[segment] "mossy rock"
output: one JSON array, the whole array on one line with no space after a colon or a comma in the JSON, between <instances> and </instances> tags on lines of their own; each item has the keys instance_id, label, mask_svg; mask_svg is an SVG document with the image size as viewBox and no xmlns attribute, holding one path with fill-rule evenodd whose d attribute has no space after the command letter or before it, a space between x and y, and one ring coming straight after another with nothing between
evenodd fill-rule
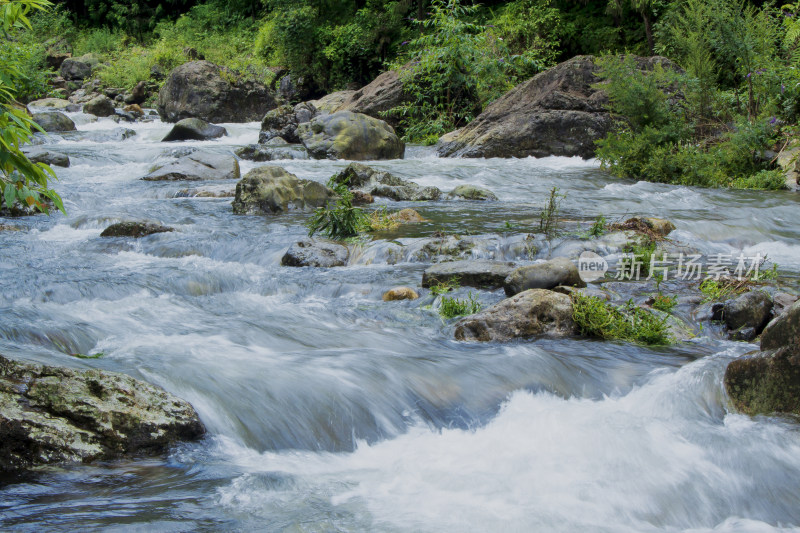
<instances>
[{"instance_id":1,"label":"mossy rock","mask_svg":"<svg viewBox=\"0 0 800 533\"><path fill-rule=\"evenodd\" d=\"M287 212L291 210L308 210L326 205L336 195L333 191L321 184L310 180L301 179L278 166L262 166L249 171L237 184L233 208L234 214L278 214Z\"/></svg>"}]
</instances>

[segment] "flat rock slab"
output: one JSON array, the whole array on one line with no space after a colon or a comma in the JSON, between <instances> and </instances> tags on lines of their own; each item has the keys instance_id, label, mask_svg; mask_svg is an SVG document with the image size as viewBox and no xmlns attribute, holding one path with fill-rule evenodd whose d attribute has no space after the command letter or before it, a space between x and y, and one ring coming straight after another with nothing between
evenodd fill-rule
<instances>
[{"instance_id":1,"label":"flat rock slab","mask_svg":"<svg viewBox=\"0 0 800 533\"><path fill-rule=\"evenodd\" d=\"M463 260L459 261L440 263L429 267L423 274L422 286L428 288L457 278L459 285L480 288L495 289L503 286L505 279L515 270L514 263L479 260Z\"/></svg>"},{"instance_id":2,"label":"flat rock slab","mask_svg":"<svg viewBox=\"0 0 800 533\"><path fill-rule=\"evenodd\" d=\"M585 283L580 277L578 269L573 262L565 258L558 258L545 262L518 268L505 280L504 288L507 295L511 296L530 289L553 289L559 286L570 286L585 287Z\"/></svg>"},{"instance_id":3,"label":"flat rock slab","mask_svg":"<svg viewBox=\"0 0 800 533\"><path fill-rule=\"evenodd\" d=\"M112 459L130 455L161 453L176 442L201 438L205 430L195 410L186 402L157 387L121 374L96 370L79 370L13 361L0 356L0 470L18 470L44 464L67 462L83 462Z\"/></svg>"},{"instance_id":4,"label":"flat rock slab","mask_svg":"<svg viewBox=\"0 0 800 533\"><path fill-rule=\"evenodd\" d=\"M159 233L170 232L174 232L173 228L164 226L159 224L140 222L120 222L112 225L108 227L101 233L100 237L128 237L139 238Z\"/></svg>"},{"instance_id":5,"label":"flat rock slab","mask_svg":"<svg viewBox=\"0 0 800 533\"><path fill-rule=\"evenodd\" d=\"M343 245L331 242L324 242L311 239L305 239L292 245L283 257L280 264L284 266L301 267L307 266L314 267L329 268L343 266L347 263L349 256L349 249Z\"/></svg>"},{"instance_id":6,"label":"flat rock slab","mask_svg":"<svg viewBox=\"0 0 800 533\"><path fill-rule=\"evenodd\" d=\"M240 178L240 171L238 162L233 155L196 152L186 156L182 157L175 161L162 166L151 172L141 179L148 181L162 181L185 180L190 181L213 180L227 180Z\"/></svg>"},{"instance_id":7,"label":"flat rock slab","mask_svg":"<svg viewBox=\"0 0 800 533\"><path fill-rule=\"evenodd\" d=\"M42 163L53 166L68 167L70 166L70 160L68 156L64 154L50 151L40 147L26 147L23 151L30 161L37 163Z\"/></svg>"}]
</instances>

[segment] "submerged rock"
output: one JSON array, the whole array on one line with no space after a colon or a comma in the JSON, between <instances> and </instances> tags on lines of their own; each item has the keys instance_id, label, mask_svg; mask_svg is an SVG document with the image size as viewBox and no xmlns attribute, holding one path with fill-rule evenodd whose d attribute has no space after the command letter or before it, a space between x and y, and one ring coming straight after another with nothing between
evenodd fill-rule
<instances>
[{"instance_id":1,"label":"submerged rock","mask_svg":"<svg viewBox=\"0 0 800 533\"><path fill-rule=\"evenodd\" d=\"M349 251L347 247L343 245L331 242L324 242L311 239L305 239L292 245L281 260L281 265L285 266L300 267L306 267L304 266L327 268L337 267L346 265L349 257Z\"/></svg>"},{"instance_id":2,"label":"submerged rock","mask_svg":"<svg viewBox=\"0 0 800 533\"><path fill-rule=\"evenodd\" d=\"M435 187L423 187L413 182L401 179L387 172L378 170L360 163L353 163L333 177L334 183L346 185L349 189L369 194L374 197L385 197L397 201L424 201L439 200L442 191Z\"/></svg>"},{"instance_id":3,"label":"submerged rock","mask_svg":"<svg viewBox=\"0 0 800 533\"><path fill-rule=\"evenodd\" d=\"M386 122L362 114L345 111L341 111L333 114L317 116L309 122L299 125L297 129L298 136L312 158L320 159L376 160L391 159L400 159L404 156L405 145Z\"/></svg>"},{"instance_id":4,"label":"submerged rock","mask_svg":"<svg viewBox=\"0 0 800 533\"><path fill-rule=\"evenodd\" d=\"M75 124L68 116L63 113L55 111L50 112L34 113L32 118L34 122L40 126L45 132L68 132L77 130Z\"/></svg>"},{"instance_id":5,"label":"submerged rock","mask_svg":"<svg viewBox=\"0 0 800 533\"><path fill-rule=\"evenodd\" d=\"M507 295L511 296L530 289L551 289L561 286L567 286L586 287L585 283L581 278L576 265L567 258L557 258L552 260L532 265L520 267L510 274L504 283L504 288Z\"/></svg>"},{"instance_id":6,"label":"submerged rock","mask_svg":"<svg viewBox=\"0 0 800 533\"><path fill-rule=\"evenodd\" d=\"M279 160L291 160L300 159L298 160L308 159L307 153L301 148L287 146L281 147L273 145L263 144L252 144L239 148L234 152L241 159L259 162L263 162Z\"/></svg>"},{"instance_id":7,"label":"submerged rock","mask_svg":"<svg viewBox=\"0 0 800 533\"><path fill-rule=\"evenodd\" d=\"M334 192L323 185L314 181L298 178L281 167L271 166L264 166L253 169L249 172L237 183L233 209L234 214L278 214L297 209L306 210L324 206L335 196Z\"/></svg>"},{"instance_id":8,"label":"submerged rock","mask_svg":"<svg viewBox=\"0 0 800 533\"><path fill-rule=\"evenodd\" d=\"M503 286L504 281L514 270L514 264L509 262L502 262L479 260L463 260L437 264L430 267L423 272L422 286L426 288L457 278L459 285L480 288L496 289Z\"/></svg>"},{"instance_id":9,"label":"submerged rock","mask_svg":"<svg viewBox=\"0 0 800 533\"><path fill-rule=\"evenodd\" d=\"M397 287L387 291L383 294L382 299L384 302L408 300L415 300L419 298L417 291L410 287Z\"/></svg>"},{"instance_id":10,"label":"submerged rock","mask_svg":"<svg viewBox=\"0 0 800 533\"><path fill-rule=\"evenodd\" d=\"M576 334L577 328L573 320L573 306L569 296L542 289L528 290L502 301L486 310L461 320L456 324L455 338L459 340L472 341L507 341L517 338L525 338L537 336L566 337Z\"/></svg>"},{"instance_id":11,"label":"submerged rock","mask_svg":"<svg viewBox=\"0 0 800 533\"><path fill-rule=\"evenodd\" d=\"M192 406L159 388L121 374L96 370L77 370L13 361L0 356L0 470L19 470L43 464L107 460L130 455L161 453L178 441L195 440L203 436L205 430Z\"/></svg>"},{"instance_id":12,"label":"submerged rock","mask_svg":"<svg viewBox=\"0 0 800 533\"><path fill-rule=\"evenodd\" d=\"M447 195L451 198L460 198L468 200L474 200L493 201L498 199L496 195L487 189L470 185L459 185Z\"/></svg>"},{"instance_id":13,"label":"submerged rock","mask_svg":"<svg viewBox=\"0 0 800 533\"><path fill-rule=\"evenodd\" d=\"M70 160L68 156L64 154L50 151L40 147L26 147L23 151L30 161L37 163L42 163L53 166L68 167L70 166Z\"/></svg>"},{"instance_id":14,"label":"submerged rock","mask_svg":"<svg viewBox=\"0 0 800 533\"><path fill-rule=\"evenodd\" d=\"M139 238L158 233L173 232L174 228L169 227L158 224L143 222L120 222L112 225L108 227L101 233L100 237L128 237Z\"/></svg>"},{"instance_id":15,"label":"submerged rock","mask_svg":"<svg viewBox=\"0 0 800 533\"><path fill-rule=\"evenodd\" d=\"M191 61L180 66L173 70L159 93L158 102L158 110L164 122L177 122L186 118L199 118L212 123L239 122L248 122L260 120L267 112L277 106L275 99L266 86L256 82L242 79L228 69L206 61Z\"/></svg>"},{"instance_id":16,"label":"submerged rock","mask_svg":"<svg viewBox=\"0 0 800 533\"><path fill-rule=\"evenodd\" d=\"M553 155L593 158L596 148L595 141L604 137L612 127L613 121L607 109L607 96L596 85L601 81L596 75L599 69L592 56L578 56L537 75L513 89L491 104L467 126L440 139L438 154L444 157L543 157ZM634 58L642 70L651 70L657 62L671 68L672 63L665 57Z\"/></svg>"},{"instance_id":17,"label":"submerged rock","mask_svg":"<svg viewBox=\"0 0 800 533\"><path fill-rule=\"evenodd\" d=\"M196 152L157 168L141 179L148 181L163 181L184 180L191 181L240 179L240 171L238 162L232 155Z\"/></svg>"},{"instance_id":18,"label":"submerged rock","mask_svg":"<svg viewBox=\"0 0 800 533\"><path fill-rule=\"evenodd\" d=\"M211 124L199 118L190 118L181 120L174 125L172 129L162 140L162 142L167 142L191 140L209 140L219 138L228 134L225 128L217 125Z\"/></svg>"}]
</instances>

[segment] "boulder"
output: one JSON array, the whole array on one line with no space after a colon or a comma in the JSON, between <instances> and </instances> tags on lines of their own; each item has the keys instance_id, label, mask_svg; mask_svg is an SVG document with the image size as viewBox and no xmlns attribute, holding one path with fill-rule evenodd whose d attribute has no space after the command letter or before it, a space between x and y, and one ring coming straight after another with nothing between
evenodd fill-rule
<instances>
[{"instance_id":1,"label":"boulder","mask_svg":"<svg viewBox=\"0 0 800 533\"><path fill-rule=\"evenodd\" d=\"M146 81L140 81L133 89L130 94L125 97L123 101L127 104L141 104L145 102L147 98L148 94L148 86Z\"/></svg>"},{"instance_id":2,"label":"boulder","mask_svg":"<svg viewBox=\"0 0 800 533\"><path fill-rule=\"evenodd\" d=\"M127 237L140 238L154 234L174 231L175 229L158 224L143 222L134 222L122 222L113 224L105 229L100 236L103 237Z\"/></svg>"},{"instance_id":3,"label":"boulder","mask_svg":"<svg viewBox=\"0 0 800 533\"><path fill-rule=\"evenodd\" d=\"M59 70L62 65L64 61L72 57L72 53L52 50L47 50L45 57L45 64L50 68L54 70Z\"/></svg>"},{"instance_id":4,"label":"boulder","mask_svg":"<svg viewBox=\"0 0 800 533\"><path fill-rule=\"evenodd\" d=\"M84 113L92 114L98 117L107 117L115 114L115 106L111 99L104 95L100 95L85 103L83 109Z\"/></svg>"},{"instance_id":5,"label":"boulder","mask_svg":"<svg viewBox=\"0 0 800 533\"><path fill-rule=\"evenodd\" d=\"M141 179L149 181L186 180L196 181L201 180L227 180L240 178L240 171L237 159L230 155L210 153L196 152L159 167Z\"/></svg>"},{"instance_id":6,"label":"boulder","mask_svg":"<svg viewBox=\"0 0 800 533\"><path fill-rule=\"evenodd\" d=\"M532 289L520 293L497 304L481 312L463 319L456 324L455 335L456 340L473 341L507 341L517 338L525 338L537 336L563 337L577 334L577 328L574 322L572 301L569 296L542 289Z\"/></svg>"},{"instance_id":7,"label":"boulder","mask_svg":"<svg viewBox=\"0 0 800 533\"><path fill-rule=\"evenodd\" d=\"M346 265L349 255L349 251L347 247L340 244L329 242L323 242L311 239L305 239L292 245L280 261L282 266L304 267L305 266L325 268L337 267Z\"/></svg>"},{"instance_id":8,"label":"boulder","mask_svg":"<svg viewBox=\"0 0 800 533\"><path fill-rule=\"evenodd\" d=\"M613 224L612 229L620 231L634 231L640 234L647 235L651 235L657 237L665 237L675 230L676 226L669 220L653 217L633 217L620 224Z\"/></svg>"},{"instance_id":9,"label":"boulder","mask_svg":"<svg viewBox=\"0 0 800 533\"><path fill-rule=\"evenodd\" d=\"M75 131L76 129L75 123L66 115L60 112L52 111L53 112L33 113L33 119L45 132L64 132Z\"/></svg>"},{"instance_id":10,"label":"boulder","mask_svg":"<svg viewBox=\"0 0 800 533\"><path fill-rule=\"evenodd\" d=\"M271 166L262 166L249 171L237 184L235 198L233 202L233 213L238 214L278 214L297 209L306 210L324 206L336 195L322 184L309 180L298 178L281 167Z\"/></svg>"},{"instance_id":11,"label":"boulder","mask_svg":"<svg viewBox=\"0 0 800 533\"><path fill-rule=\"evenodd\" d=\"M725 371L724 382L726 391L734 407L739 411L749 415L782 413L787 414L800 415L800 343L796 342L776 349L760 352L731 362Z\"/></svg>"},{"instance_id":12,"label":"boulder","mask_svg":"<svg viewBox=\"0 0 800 533\"><path fill-rule=\"evenodd\" d=\"M23 151L30 161L37 163L42 163L53 166L66 167L70 167L70 161L68 156L64 154L51 151L41 147L26 147Z\"/></svg>"},{"instance_id":13,"label":"boulder","mask_svg":"<svg viewBox=\"0 0 800 533\"><path fill-rule=\"evenodd\" d=\"M172 71L159 93L158 102L158 110L164 122L177 122L186 118L199 118L213 123L236 122L248 122L260 120L266 112L278 105L266 86L253 81L238 80L236 75L226 68L206 61L193 61L183 64Z\"/></svg>"},{"instance_id":14,"label":"boulder","mask_svg":"<svg viewBox=\"0 0 800 533\"><path fill-rule=\"evenodd\" d=\"M419 294L413 288L407 287L397 287L387 291L383 294L382 299L384 302L408 300L415 300L419 298Z\"/></svg>"},{"instance_id":15,"label":"boulder","mask_svg":"<svg viewBox=\"0 0 800 533\"><path fill-rule=\"evenodd\" d=\"M291 72L280 78L277 86L278 94L283 101L290 102L296 102L313 98L318 91L312 79L302 76L295 76Z\"/></svg>"},{"instance_id":16,"label":"boulder","mask_svg":"<svg viewBox=\"0 0 800 533\"><path fill-rule=\"evenodd\" d=\"M761 350L773 350L788 345L800 346L800 301L797 301L782 314L770 322L764 330L761 337Z\"/></svg>"},{"instance_id":17,"label":"boulder","mask_svg":"<svg viewBox=\"0 0 800 533\"><path fill-rule=\"evenodd\" d=\"M61 64L59 70L61 77L68 81L82 81L91 76L94 67L99 63L95 57L88 54L77 58L65 58Z\"/></svg>"},{"instance_id":18,"label":"boulder","mask_svg":"<svg viewBox=\"0 0 800 533\"><path fill-rule=\"evenodd\" d=\"M503 262L480 260L463 260L437 264L430 267L423 272L422 286L426 288L457 278L459 284L463 286L492 289L502 287L505 280L514 270L514 264L509 262Z\"/></svg>"},{"instance_id":19,"label":"boulder","mask_svg":"<svg viewBox=\"0 0 800 533\"><path fill-rule=\"evenodd\" d=\"M270 111L265 115L262 121L259 137L259 143L263 144L277 137L283 138L288 143L299 143L301 142L297 132L298 125L304 123L308 122L319 113L312 103L302 103L295 106L284 105Z\"/></svg>"},{"instance_id":20,"label":"boulder","mask_svg":"<svg viewBox=\"0 0 800 533\"><path fill-rule=\"evenodd\" d=\"M266 144L251 144L235 150L235 154L242 159L261 162L280 160L308 159L307 153L301 148L286 146L282 147Z\"/></svg>"},{"instance_id":21,"label":"boulder","mask_svg":"<svg viewBox=\"0 0 800 533\"><path fill-rule=\"evenodd\" d=\"M559 286L567 286L586 287L585 283L581 278L576 265L567 258L557 258L552 260L518 268L505 279L504 288L507 295L512 296L530 289L552 289Z\"/></svg>"},{"instance_id":22,"label":"boulder","mask_svg":"<svg viewBox=\"0 0 800 533\"><path fill-rule=\"evenodd\" d=\"M336 184L345 184L349 189L369 194L374 197L384 197L399 201L424 201L439 200L442 191L435 187L423 187L413 182L404 180L384 171L380 171L360 163L352 163L332 178Z\"/></svg>"},{"instance_id":23,"label":"boulder","mask_svg":"<svg viewBox=\"0 0 800 533\"><path fill-rule=\"evenodd\" d=\"M209 140L218 138L227 135L227 130L223 127L212 124L198 118L187 118L176 123L171 130L162 140L162 142L169 142L191 140Z\"/></svg>"},{"instance_id":24,"label":"boulder","mask_svg":"<svg viewBox=\"0 0 800 533\"><path fill-rule=\"evenodd\" d=\"M123 110L137 118L141 118L145 115L144 110L137 104L130 104L125 106Z\"/></svg>"},{"instance_id":25,"label":"boulder","mask_svg":"<svg viewBox=\"0 0 800 533\"><path fill-rule=\"evenodd\" d=\"M347 111L341 111L333 114L316 116L309 122L299 125L297 129L299 137L312 158L320 159L378 160L385 159L400 159L404 156L405 145L386 122L366 115Z\"/></svg>"},{"instance_id":26,"label":"boulder","mask_svg":"<svg viewBox=\"0 0 800 533\"><path fill-rule=\"evenodd\" d=\"M512 157L579 156L585 158L593 158L596 148L595 142L603 137L612 129L613 121L606 107L607 95L595 86L600 81L596 75L598 69L592 56L578 56L537 75L513 89L491 104L477 117L465 127L439 140L438 155L445 157ZM666 57L635 58L642 69L652 69L654 64L659 63L672 68L672 64Z\"/></svg>"},{"instance_id":27,"label":"boulder","mask_svg":"<svg viewBox=\"0 0 800 533\"><path fill-rule=\"evenodd\" d=\"M776 317L781 315L791 307L799 298L795 295L783 292L778 292L773 295L773 313Z\"/></svg>"},{"instance_id":28,"label":"boulder","mask_svg":"<svg viewBox=\"0 0 800 533\"><path fill-rule=\"evenodd\" d=\"M403 84L398 71L391 70L381 74L370 83L362 88L351 93L335 111L349 111L366 115L377 118L383 118L382 114L404 103L405 97L403 90ZM391 123L397 121L392 117L386 117L387 121Z\"/></svg>"},{"instance_id":29,"label":"boulder","mask_svg":"<svg viewBox=\"0 0 800 533\"><path fill-rule=\"evenodd\" d=\"M762 331L771 318L773 303L769 295L762 291L756 290L741 295L724 303L722 315L728 329L732 331L751 328L756 335L741 335L742 340L750 340Z\"/></svg>"},{"instance_id":30,"label":"boulder","mask_svg":"<svg viewBox=\"0 0 800 533\"><path fill-rule=\"evenodd\" d=\"M487 189L470 185L459 185L447 195L451 198L460 198L468 200L482 200L484 201L489 200L493 201L498 199L496 195Z\"/></svg>"},{"instance_id":31,"label":"boulder","mask_svg":"<svg viewBox=\"0 0 800 533\"><path fill-rule=\"evenodd\" d=\"M320 113L325 113L329 114L339 110L347 110L345 109L341 109L344 103L349 100L350 97L358 91L351 90L344 90L331 93L316 100L311 100L308 103L313 105Z\"/></svg>"},{"instance_id":32,"label":"boulder","mask_svg":"<svg viewBox=\"0 0 800 533\"><path fill-rule=\"evenodd\" d=\"M195 440L203 436L205 430L192 406L160 388L121 374L97 370L79 370L13 361L0 356L0 470L18 470L46 464L116 459L125 456L163 453L169 446L180 441Z\"/></svg>"},{"instance_id":33,"label":"boulder","mask_svg":"<svg viewBox=\"0 0 800 533\"><path fill-rule=\"evenodd\" d=\"M401 224L410 224L428 221L420 213L413 209L407 208L389 215L390 219ZM372 203L372 199L371 195L367 195L368 198L363 198L361 203ZM356 197L354 193L354 204L356 200Z\"/></svg>"},{"instance_id":34,"label":"boulder","mask_svg":"<svg viewBox=\"0 0 800 533\"><path fill-rule=\"evenodd\" d=\"M38 108L46 108L54 110L64 110L69 111L69 108L74 105L70 101L66 99L54 98L45 98L30 102L28 105L29 107Z\"/></svg>"}]
</instances>

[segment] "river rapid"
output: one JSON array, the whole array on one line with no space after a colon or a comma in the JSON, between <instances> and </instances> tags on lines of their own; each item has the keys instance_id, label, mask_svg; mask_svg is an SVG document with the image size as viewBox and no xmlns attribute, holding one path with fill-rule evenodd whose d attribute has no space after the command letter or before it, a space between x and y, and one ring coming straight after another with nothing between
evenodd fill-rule
<instances>
[{"instance_id":1,"label":"river rapid","mask_svg":"<svg viewBox=\"0 0 800 533\"><path fill-rule=\"evenodd\" d=\"M598 214L615 221L635 214L668 218L678 226L672 237L705 253L766 254L790 277L800 273L800 198L796 193L711 190L618 180L603 173L596 162L570 158L461 160L437 158L431 148L410 147L404 160L369 163L404 178L448 191L460 184L480 185L499 195L498 203L444 201L413 204L390 202L390 209L413 207L430 221L401 229L398 234L365 245L351 266L329 270L280 267L280 258L305 232L306 213L267 217L232 215L231 198L180 197L181 189L233 190L235 182L148 182L140 180L154 164L169 161L176 146L159 142L171 126L157 122L131 125L138 135L123 141L97 142L50 135L51 148L69 155L73 166L56 171L67 214L4 220L23 231L0 231L0 354L50 364L117 371L153 383L194 404L210 434L201 442L178 446L168 456L91 465L47 468L0 482L0 531L545 532L800 531L800 426L787 419L741 416L730 411L721 382L727 363L757 346L728 341L710 331L688 342L665 348L577 339L478 344L455 342L452 324L425 307L433 302L425 290L418 301L383 303L381 293L400 284L419 287L425 264L410 253L388 254L390 244L411 251L436 231L485 236L494 244L472 250L475 257L518 260L513 242L537 224L537 215L552 186L563 192L562 217L588 226ZM177 229L138 240L99 238L105 226L124 220L151 220ZM230 135L220 140L179 144L222 153L257 140L259 124L227 124ZM291 160L276 162L299 177L324 182L348 162ZM120 126L105 118L90 124L74 114L81 131L101 135ZM484 307L503 299L501 291L478 291ZM101 359L79 360L69 354L100 353ZM242 161L242 174L257 164Z\"/></svg>"}]
</instances>

